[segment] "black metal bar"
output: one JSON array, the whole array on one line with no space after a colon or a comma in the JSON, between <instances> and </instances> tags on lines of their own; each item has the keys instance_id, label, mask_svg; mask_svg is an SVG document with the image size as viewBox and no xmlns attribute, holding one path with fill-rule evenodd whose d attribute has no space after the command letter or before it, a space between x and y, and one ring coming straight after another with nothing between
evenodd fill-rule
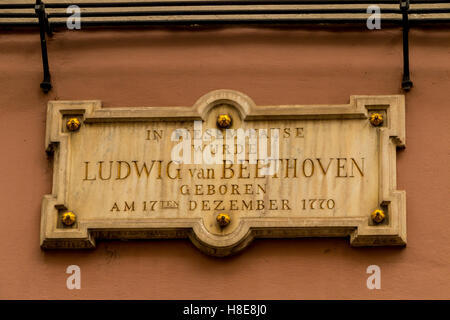
<instances>
[{"instance_id":1,"label":"black metal bar","mask_svg":"<svg viewBox=\"0 0 450 320\"><path fill-rule=\"evenodd\" d=\"M222 18L200 19L175 19L141 20L90 20L81 22L83 26L136 26L140 25L153 26L160 26L175 25L179 26L206 25L286 25L321 24L362 24L366 29L366 18L273 18L265 17L263 18ZM394 19L382 19L383 23L401 25L402 20L393 18ZM54 26L66 26L66 21L55 21L51 23Z\"/></svg>"},{"instance_id":2,"label":"black metal bar","mask_svg":"<svg viewBox=\"0 0 450 320\"><path fill-rule=\"evenodd\" d=\"M172 10L150 11L131 11L109 12L83 12L82 17L112 17L135 16L146 16L150 17L155 16L165 16L176 15L180 16L203 15L239 15L282 14L366 14L367 9L363 8L353 9L355 8L337 8L335 9L261 9L247 10L243 9L223 10ZM421 8L417 9L409 9L409 14L427 14L450 13L450 8ZM36 13L0 13L0 18L36 18L38 17ZM55 13L46 13L47 19L51 18L60 18L69 17L72 13L60 12ZM401 9L389 8L381 8L380 10L381 14L402 14Z\"/></svg>"},{"instance_id":3,"label":"black metal bar","mask_svg":"<svg viewBox=\"0 0 450 320\"><path fill-rule=\"evenodd\" d=\"M34 5L30 3L26 3L18 4L20 3L17 3L13 4L0 4L0 9L33 9L34 7Z\"/></svg>"},{"instance_id":4,"label":"black metal bar","mask_svg":"<svg viewBox=\"0 0 450 320\"><path fill-rule=\"evenodd\" d=\"M0 27L8 27L6 28L13 27L34 27L39 26L39 23L34 21L28 21L22 22L24 21L5 22L0 21Z\"/></svg>"},{"instance_id":5,"label":"black metal bar","mask_svg":"<svg viewBox=\"0 0 450 320\"><path fill-rule=\"evenodd\" d=\"M355 9L353 8L342 8L338 9L253 9L249 10L241 9L217 10L206 9L200 10L171 10L149 11L132 11L110 12L83 12L82 17L111 17L134 16L169 16L173 15L177 16L206 15L259 15L264 14L268 15L273 14L281 15L292 14L366 14L368 9L362 8ZM392 14L401 14L400 9L386 8L381 10L381 13ZM48 15L51 18L71 16L70 14L64 13L52 13ZM448 10L450 13L450 8Z\"/></svg>"},{"instance_id":6,"label":"black metal bar","mask_svg":"<svg viewBox=\"0 0 450 320\"><path fill-rule=\"evenodd\" d=\"M81 22L83 26L112 26L168 26L172 25L177 26L208 25L217 25L224 24L229 25L233 24L238 25L254 25L258 24L263 26L266 25L304 25L312 24L317 25L354 24L360 25L364 24L365 29L366 19L362 18L346 19L333 18L323 19L319 18L283 19L266 19L185 19L175 20L171 19L159 20L134 20L124 21L116 20L86 21ZM422 26L440 24L444 24L447 29L450 22L450 18L409 18L409 26ZM0 22L0 27L34 27L39 26L39 22L35 22L31 21L27 22L18 21L12 22ZM383 19L382 23L397 26L402 26L402 18L393 18L391 19ZM52 27L59 27L66 26L66 22L62 21L53 21L51 24Z\"/></svg>"},{"instance_id":7,"label":"black metal bar","mask_svg":"<svg viewBox=\"0 0 450 320\"><path fill-rule=\"evenodd\" d=\"M47 3L46 8L66 8L70 5L76 5L82 8L93 8L128 7L167 7L202 6L214 6L237 5L241 6L258 5L305 5L338 4L397 4L396 0L344 0L340 1L320 0L315 1L283 0L276 1L268 0L233 0L229 1L212 0L208 1L153 1L131 2L106 2L72 3ZM0 9L17 9L32 8L31 4L22 3L24 4L0 4Z\"/></svg>"},{"instance_id":8,"label":"black metal bar","mask_svg":"<svg viewBox=\"0 0 450 320\"><path fill-rule=\"evenodd\" d=\"M168 26L173 25L180 26L203 25L217 25L224 24L228 25L232 24L239 25L272 25L276 24L281 25L297 25L313 24L317 25L340 24L355 24L359 25L364 24L365 29L366 18L348 18L344 19L336 18L301 18L287 19L283 18L243 19L215 19L182 19L176 20L172 19L150 20L98 20L82 21L83 26L136 26ZM425 26L431 24L445 24L446 28L450 22L450 18L409 18L409 26ZM28 21L28 22L17 21L13 22L0 22L0 26L7 27L34 27L39 26L39 22ZM402 18L382 19L383 24L388 24L402 26ZM50 25L53 27L67 26L65 21L53 21Z\"/></svg>"},{"instance_id":9,"label":"black metal bar","mask_svg":"<svg viewBox=\"0 0 450 320\"><path fill-rule=\"evenodd\" d=\"M409 0L400 0L400 8L402 11L402 15L403 37L403 66L404 72L403 70L402 89L408 92L412 88L413 84L410 78L409 61L409 43L408 39L409 27L408 15L409 5Z\"/></svg>"},{"instance_id":10,"label":"black metal bar","mask_svg":"<svg viewBox=\"0 0 450 320\"><path fill-rule=\"evenodd\" d=\"M415 9L409 9L409 13L412 14L433 14L446 13L450 13L450 8L419 8Z\"/></svg>"},{"instance_id":11,"label":"black metal bar","mask_svg":"<svg viewBox=\"0 0 450 320\"><path fill-rule=\"evenodd\" d=\"M428 17L418 17L409 19L409 13L420 14L450 13L450 8L422 8L410 9L410 3L417 4L427 4L450 3L450 0L436 0L432 1L420 0L305 0L299 1L295 0L205 0L201 1L163 1L141 2L96 2L75 4L82 8L173 7L169 10L165 9L155 11L85 12L81 15L85 18L94 17L121 17L125 16L148 17L162 17L158 19L146 20L94 20L90 19L82 21L84 26L163 26L174 25L178 26L207 25L311 25L338 24L366 24L366 17L344 18L318 18L281 16L292 14L366 14L366 8L269 8L244 8L250 5L303 5L342 4L395 4L400 2L400 8L381 8L381 13L388 14L401 14L402 17L382 19L384 24L402 25L403 37L403 69L402 88L406 91L410 90L413 84L410 78L409 59L409 44L408 33L411 25L421 25L435 23L450 23L450 18ZM51 26L66 26L66 22L61 19L55 20L50 24L49 18L64 18L71 15L64 12L46 13L45 8L64 8L75 3L51 3L46 5L40 0L36 0L35 7L35 13L0 13L0 18L38 18L38 22L22 21L14 21L0 22L0 26L39 26L44 78L40 86L45 93L52 89L47 50L46 34L52 35ZM0 5L0 9L17 9L30 8L30 4L7 4ZM232 9L228 8L220 8L220 6L240 6L241 8ZM211 18L194 17L204 15L215 16ZM174 7L193 7L188 10ZM205 6L213 6L213 9L201 8ZM253 15L266 15L263 17L250 17ZM228 18L227 15L235 15ZM173 16L178 16L174 20Z\"/></svg>"},{"instance_id":12,"label":"black metal bar","mask_svg":"<svg viewBox=\"0 0 450 320\"><path fill-rule=\"evenodd\" d=\"M394 5L398 4L398 0L223 0L211 0L205 1L168 1L136 2L127 2L81 3L70 3L70 5L77 5L81 8L114 7L172 7L177 6L181 7L186 6L228 6L232 5L237 6L262 5L318 5L327 4L331 5L352 4L390 4ZM68 4L60 3L55 3L47 5L48 8L66 8ZM430 4L430 0L416 0L411 3L418 4ZM450 0L432 0L432 3L450 3Z\"/></svg>"},{"instance_id":13,"label":"black metal bar","mask_svg":"<svg viewBox=\"0 0 450 320\"><path fill-rule=\"evenodd\" d=\"M160 1L124 2L111 2L71 3L47 3L46 8L66 8L70 5L76 5L82 8L121 7L172 7L177 6L181 7L186 6L220 6L233 5L237 6L258 5L318 5L327 4L331 5L352 4L398 4L398 0L277 0L212 0L206 1ZM33 5L28 3L23 3L21 4L0 4L0 9L20 9L33 8ZM410 4L446 4L450 3L450 0L411 0Z\"/></svg>"},{"instance_id":14,"label":"black metal bar","mask_svg":"<svg viewBox=\"0 0 450 320\"><path fill-rule=\"evenodd\" d=\"M44 3L40 0L36 0L35 9L37 15L38 15L40 31L41 49L44 76L43 80L40 85L44 93L48 93L52 88L51 81L51 77L49 69L46 38L47 25L45 11L45 7Z\"/></svg>"},{"instance_id":15,"label":"black metal bar","mask_svg":"<svg viewBox=\"0 0 450 320\"><path fill-rule=\"evenodd\" d=\"M37 16L37 14L35 13L26 13L22 12L12 13L1 13L0 11L0 18L36 18Z\"/></svg>"}]
</instances>

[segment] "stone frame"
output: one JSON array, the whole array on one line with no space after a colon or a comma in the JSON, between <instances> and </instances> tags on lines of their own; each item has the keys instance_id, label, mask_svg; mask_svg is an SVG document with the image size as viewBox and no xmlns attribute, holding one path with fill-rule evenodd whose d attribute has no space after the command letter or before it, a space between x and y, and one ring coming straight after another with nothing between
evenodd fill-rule
<instances>
[{"instance_id":1,"label":"stone frame","mask_svg":"<svg viewBox=\"0 0 450 320\"><path fill-rule=\"evenodd\" d=\"M405 147L405 101L403 95L351 96L349 104L337 105L305 105L257 106L247 95L231 90L217 90L204 95L191 107L102 108L100 101L52 101L48 103L45 145L47 153L53 155L53 184L52 193L44 196L42 203L40 242L43 249L62 248L95 248L95 239L153 239L188 238L205 253L216 256L226 256L242 250L255 238L337 237L350 236L351 246L406 245L406 193L396 189L396 149ZM213 235L204 228L201 219L185 218L175 220L155 219L151 221L129 220L120 223L108 221L90 221L89 224L80 221L75 228L57 228L59 212L67 209L65 203L69 173L67 169L70 151L71 133L64 129L65 125L64 120L71 116L79 116L83 123L138 121L159 121L204 119L211 108L223 102L236 108L245 121L264 119L368 119L371 111L384 112L386 120L383 126L374 128L379 131L379 153L380 157L379 178L379 193L380 205L389 211L389 223L385 225L372 225L369 212L366 217L339 217L334 219L294 218L243 218L238 228L232 233L226 236Z\"/></svg>"}]
</instances>

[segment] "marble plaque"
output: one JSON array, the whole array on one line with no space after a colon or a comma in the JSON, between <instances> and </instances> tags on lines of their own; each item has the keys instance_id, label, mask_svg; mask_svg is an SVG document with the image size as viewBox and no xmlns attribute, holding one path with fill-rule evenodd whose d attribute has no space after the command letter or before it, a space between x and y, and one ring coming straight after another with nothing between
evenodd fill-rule
<instances>
[{"instance_id":1,"label":"marble plaque","mask_svg":"<svg viewBox=\"0 0 450 320\"><path fill-rule=\"evenodd\" d=\"M258 106L245 94L229 90L217 90L204 95L193 106L102 108L100 101L50 101L48 107L45 148L53 160L53 192L43 198L41 223L41 248L94 248L97 239L117 239L188 238L201 250L214 256L224 256L240 251L255 238L330 237L348 237L352 246L406 245L406 207L405 192L396 189L396 149L405 146L405 109L403 96L351 96L349 105L288 105ZM376 114L382 122L373 121ZM229 120L219 124L218 119Z\"/></svg>"}]
</instances>

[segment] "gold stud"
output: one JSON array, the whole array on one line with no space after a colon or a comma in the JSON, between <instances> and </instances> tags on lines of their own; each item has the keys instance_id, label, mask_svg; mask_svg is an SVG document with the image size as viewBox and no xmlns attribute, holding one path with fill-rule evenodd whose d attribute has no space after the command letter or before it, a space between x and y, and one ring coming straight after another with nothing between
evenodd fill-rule
<instances>
[{"instance_id":1,"label":"gold stud","mask_svg":"<svg viewBox=\"0 0 450 320\"><path fill-rule=\"evenodd\" d=\"M67 226L70 226L74 224L76 220L76 215L72 212L68 211L63 214L61 218L62 223Z\"/></svg>"},{"instance_id":2,"label":"gold stud","mask_svg":"<svg viewBox=\"0 0 450 320\"><path fill-rule=\"evenodd\" d=\"M225 129L230 127L232 122L232 120L230 116L226 114L222 114L218 116L217 121L217 125L221 128Z\"/></svg>"},{"instance_id":3,"label":"gold stud","mask_svg":"<svg viewBox=\"0 0 450 320\"><path fill-rule=\"evenodd\" d=\"M66 126L69 131L76 131L80 128L81 124L78 118L74 117L75 118L71 118L67 121Z\"/></svg>"},{"instance_id":4,"label":"gold stud","mask_svg":"<svg viewBox=\"0 0 450 320\"><path fill-rule=\"evenodd\" d=\"M382 114L378 113L372 113L370 117L370 121L372 125L377 126L381 125L383 122L383 118Z\"/></svg>"},{"instance_id":5,"label":"gold stud","mask_svg":"<svg viewBox=\"0 0 450 320\"><path fill-rule=\"evenodd\" d=\"M228 225L231 221L231 219L229 215L227 214L221 214L217 215L216 219L220 227L224 227Z\"/></svg>"},{"instance_id":6,"label":"gold stud","mask_svg":"<svg viewBox=\"0 0 450 320\"><path fill-rule=\"evenodd\" d=\"M385 214L383 210L379 209L375 210L374 210L371 215L372 220L376 223L381 223L385 218Z\"/></svg>"}]
</instances>

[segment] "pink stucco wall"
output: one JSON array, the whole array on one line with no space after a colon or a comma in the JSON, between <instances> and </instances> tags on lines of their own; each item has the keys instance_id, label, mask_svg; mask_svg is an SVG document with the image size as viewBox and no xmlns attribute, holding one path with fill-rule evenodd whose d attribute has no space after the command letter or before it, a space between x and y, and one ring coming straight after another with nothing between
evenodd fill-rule
<instances>
[{"instance_id":1,"label":"pink stucco wall","mask_svg":"<svg viewBox=\"0 0 450 320\"><path fill-rule=\"evenodd\" d=\"M213 30L90 30L75 32L57 32L49 41L49 57L54 88L47 96L38 88L43 76L38 32L0 31L0 298L48 299L287 299L450 298L450 244L449 175L450 46L448 30L412 30L410 36L412 77L415 87L406 96L407 148L397 154L398 188L407 191L408 243L407 248L351 248L347 239L256 240L239 255L224 259L212 258L201 253L187 240L157 241L100 242L93 251L42 251L39 246L40 207L42 196L51 192L52 166L44 151L46 105L49 100L101 99L105 107L191 105L202 95L214 89L235 89L248 95L258 104L346 104L351 94L401 94L402 51L400 30L362 31L333 29L314 30L230 28ZM66 267L72 264L80 265L82 275L82 290L66 289ZM382 274L382 290L368 290L366 268L372 264L380 265Z\"/></svg>"}]
</instances>

